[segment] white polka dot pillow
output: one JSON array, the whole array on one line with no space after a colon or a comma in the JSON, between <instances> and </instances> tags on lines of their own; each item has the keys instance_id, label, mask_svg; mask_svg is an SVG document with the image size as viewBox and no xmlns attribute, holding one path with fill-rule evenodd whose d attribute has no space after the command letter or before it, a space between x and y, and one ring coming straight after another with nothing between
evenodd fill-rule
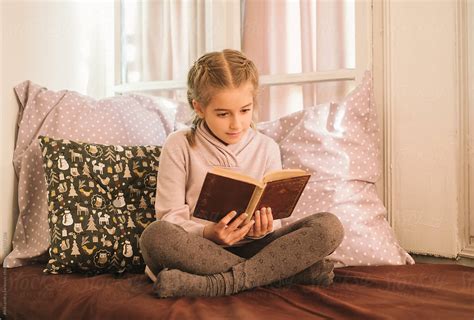
<instances>
[{"instance_id":1,"label":"white polka dot pillow","mask_svg":"<svg viewBox=\"0 0 474 320\"><path fill-rule=\"evenodd\" d=\"M276 120L259 124L259 129L277 141L281 147L282 161L284 168L300 168L311 172L312 176L292 216L283 221L283 226L309 214L326 211L336 214L344 225L345 236L341 245L330 257L338 266L369 265L384 265L413 263L413 259L408 254L399 244L386 219L386 211L376 192L375 184L381 173L381 163L378 147L378 129L372 95L372 83L370 73L367 72L361 84L357 87L340 103L330 103L311 107Z\"/></svg>"},{"instance_id":2,"label":"white polka dot pillow","mask_svg":"<svg viewBox=\"0 0 474 320\"><path fill-rule=\"evenodd\" d=\"M13 250L4 260L4 267L13 267L23 265L37 260L46 261L50 240L48 225L48 211L47 194L41 152L37 137L41 135L90 143L127 146L146 145L162 145L167 135L174 129L174 113L169 107L165 108L149 98L136 95L120 96L98 100L70 91L51 91L27 80L14 88L20 105L18 136L13 158L14 166L18 179L18 195L19 215L13 239Z\"/></svg>"}]
</instances>

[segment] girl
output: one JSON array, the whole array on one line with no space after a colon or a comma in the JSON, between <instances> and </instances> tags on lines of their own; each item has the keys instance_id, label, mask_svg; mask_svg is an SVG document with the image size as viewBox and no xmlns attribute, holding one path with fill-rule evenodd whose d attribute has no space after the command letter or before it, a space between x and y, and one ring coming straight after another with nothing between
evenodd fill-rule
<instances>
[{"instance_id":1,"label":"girl","mask_svg":"<svg viewBox=\"0 0 474 320\"><path fill-rule=\"evenodd\" d=\"M192 216L207 170L215 166L225 167L261 179L266 172L281 169L280 151L277 144L271 139L256 131L252 121L255 113L258 84L258 75L255 65L240 52L233 50L207 53L195 62L188 74L188 102L196 114L191 129L178 131L171 134L163 146L160 161L155 209L158 220L149 225L141 235L140 244L148 275L154 280L154 291L158 297L201 296L229 295L256 287L270 284L279 285L294 283L328 285L333 281L333 264L323 259L338 247L343 237L343 226L334 215L329 213L314 214L282 228L280 220L273 220L271 208L259 208L250 223L244 224L246 213L230 212L217 223L197 219Z\"/></svg>"}]
</instances>

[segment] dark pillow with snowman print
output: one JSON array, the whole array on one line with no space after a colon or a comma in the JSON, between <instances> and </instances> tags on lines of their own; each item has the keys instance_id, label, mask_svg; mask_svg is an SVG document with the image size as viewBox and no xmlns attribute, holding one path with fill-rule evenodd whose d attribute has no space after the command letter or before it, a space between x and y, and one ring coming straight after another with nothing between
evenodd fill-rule
<instances>
[{"instance_id":1,"label":"dark pillow with snowman print","mask_svg":"<svg viewBox=\"0 0 474 320\"><path fill-rule=\"evenodd\" d=\"M94 274L110 272L115 273L144 271L144 265L139 246L139 238L142 232L155 218L154 204L156 188L156 182L161 146L126 146L91 144L39 136L47 185L49 210L48 218L51 240L49 251L50 257L44 272L53 274L79 272Z\"/></svg>"}]
</instances>

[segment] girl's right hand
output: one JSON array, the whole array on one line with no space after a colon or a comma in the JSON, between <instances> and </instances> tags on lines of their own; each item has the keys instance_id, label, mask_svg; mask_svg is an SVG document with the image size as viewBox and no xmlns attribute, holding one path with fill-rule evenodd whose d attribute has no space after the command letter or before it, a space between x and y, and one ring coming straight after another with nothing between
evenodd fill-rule
<instances>
[{"instance_id":1,"label":"girl's right hand","mask_svg":"<svg viewBox=\"0 0 474 320\"><path fill-rule=\"evenodd\" d=\"M242 225L248 215L245 213L242 214L229 224L230 221L234 218L237 213L235 211L231 211L218 222L217 223L209 224L205 226L203 234L204 238L208 239L218 244L223 245L228 245L230 246L243 239L249 231L255 222L253 219L249 223Z\"/></svg>"}]
</instances>

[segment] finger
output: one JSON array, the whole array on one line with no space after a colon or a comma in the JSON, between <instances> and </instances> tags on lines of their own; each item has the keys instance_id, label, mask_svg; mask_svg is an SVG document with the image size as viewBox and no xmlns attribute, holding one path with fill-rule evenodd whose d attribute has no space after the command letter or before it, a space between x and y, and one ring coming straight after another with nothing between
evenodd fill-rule
<instances>
[{"instance_id":1,"label":"finger","mask_svg":"<svg viewBox=\"0 0 474 320\"><path fill-rule=\"evenodd\" d=\"M236 216L237 212L235 211L231 211L222 218L217 224L220 229L225 229L231 220Z\"/></svg>"},{"instance_id":2,"label":"finger","mask_svg":"<svg viewBox=\"0 0 474 320\"><path fill-rule=\"evenodd\" d=\"M254 219L253 221L252 219L251 222L245 225L232 233L232 240L235 241L234 243L241 240L245 237L245 235L249 233L250 229L252 228L255 223Z\"/></svg>"},{"instance_id":3,"label":"finger","mask_svg":"<svg viewBox=\"0 0 474 320\"><path fill-rule=\"evenodd\" d=\"M249 224L250 226L245 225L242 229L243 229L242 232L242 237L243 237L251 230L249 229L254 229L253 230L255 234L255 229L252 228L254 228L255 224L255 220L251 220L251 222Z\"/></svg>"},{"instance_id":4,"label":"finger","mask_svg":"<svg viewBox=\"0 0 474 320\"><path fill-rule=\"evenodd\" d=\"M267 233L273 231L273 217L271 208L268 208L267 211L267 218L268 222L267 229Z\"/></svg>"},{"instance_id":5,"label":"finger","mask_svg":"<svg viewBox=\"0 0 474 320\"><path fill-rule=\"evenodd\" d=\"M254 236L255 234L255 222L252 227L250 229L246 235L247 236ZM253 221L255 220L250 220Z\"/></svg>"},{"instance_id":6,"label":"finger","mask_svg":"<svg viewBox=\"0 0 474 320\"><path fill-rule=\"evenodd\" d=\"M226 237L226 242L231 245L232 245L241 240L245 237L246 233L247 235L255 222L256 221L252 220L249 223L244 225L244 226L233 231Z\"/></svg>"},{"instance_id":7,"label":"finger","mask_svg":"<svg viewBox=\"0 0 474 320\"><path fill-rule=\"evenodd\" d=\"M238 227L242 225L248 216L248 214L244 212L245 213L240 214L237 218L236 217L232 223L228 224L228 229L229 231L233 231L238 228Z\"/></svg>"},{"instance_id":8,"label":"finger","mask_svg":"<svg viewBox=\"0 0 474 320\"><path fill-rule=\"evenodd\" d=\"M260 210L257 210L254 217L255 223L254 227L255 231L256 234L260 232L261 226L261 214Z\"/></svg>"},{"instance_id":9,"label":"finger","mask_svg":"<svg viewBox=\"0 0 474 320\"><path fill-rule=\"evenodd\" d=\"M261 228L260 230L262 234L266 233L267 228L268 224L267 212L267 208L262 208L261 211Z\"/></svg>"}]
</instances>

